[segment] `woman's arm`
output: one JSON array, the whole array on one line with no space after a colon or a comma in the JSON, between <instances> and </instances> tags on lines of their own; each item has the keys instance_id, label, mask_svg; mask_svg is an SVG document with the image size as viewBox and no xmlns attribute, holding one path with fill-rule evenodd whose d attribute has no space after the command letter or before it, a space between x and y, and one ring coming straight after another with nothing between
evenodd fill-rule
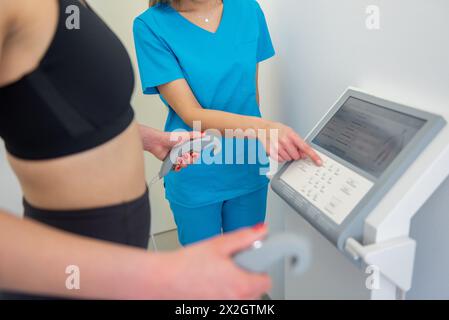
<instances>
[{"instance_id":1,"label":"woman's arm","mask_svg":"<svg viewBox=\"0 0 449 320\"><path fill-rule=\"evenodd\" d=\"M108 299L252 299L258 297L268 290L271 284L267 276L249 274L237 268L232 261L233 254L250 246L253 242L266 236L266 228L259 230L250 229L206 242L177 252L161 254L151 254L142 250L121 246L68 234L28 220L21 220L0 211L0 290L50 296L71 298ZM65 286L70 276L79 276L79 289L70 290ZM76 266L79 270L79 274L67 274L68 266Z\"/></svg>"},{"instance_id":2,"label":"woman's arm","mask_svg":"<svg viewBox=\"0 0 449 320\"><path fill-rule=\"evenodd\" d=\"M240 129L244 130L249 129L269 129L269 122L263 119L256 117L245 116L216 110L204 109L198 102L185 79L180 79L158 87L160 92L174 110L184 121L188 125L192 127L195 121L201 121L202 129L216 129L224 133L226 129Z\"/></svg>"},{"instance_id":3,"label":"woman's arm","mask_svg":"<svg viewBox=\"0 0 449 320\"><path fill-rule=\"evenodd\" d=\"M202 130L213 129L219 130L224 134L226 129L237 130L242 130L236 132L235 136L239 137L245 130L244 137L255 138L260 138L258 135L258 130L263 130L267 139L261 139L269 155L281 162L286 161L297 160L307 156L314 160L316 164L321 165L321 160L314 150L290 128L282 124L255 117L240 115L222 111L208 109L204 109L197 100L185 79L181 79L159 86L158 89L168 103L187 125L193 127L195 121L200 121ZM278 138L275 142L271 140L270 130L275 130Z\"/></svg>"},{"instance_id":4,"label":"woman's arm","mask_svg":"<svg viewBox=\"0 0 449 320\"><path fill-rule=\"evenodd\" d=\"M73 298L98 298L102 299L135 298L142 298L148 295L152 287L157 288L157 277L151 277L151 270L158 270L156 256L147 254L142 251L109 244L105 242L95 241L61 232L28 220L21 220L0 212L0 289L44 295L68 297ZM66 274L66 269L73 265L79 267L80 273L80 290L69 290L66 286L66 282L70 274Z\"/></svg>"}]
</instances>

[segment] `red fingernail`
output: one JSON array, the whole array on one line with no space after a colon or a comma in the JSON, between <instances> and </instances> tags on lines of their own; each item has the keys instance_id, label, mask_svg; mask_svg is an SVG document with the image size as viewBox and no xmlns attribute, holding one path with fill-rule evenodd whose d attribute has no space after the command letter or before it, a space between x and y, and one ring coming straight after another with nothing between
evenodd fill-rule
<instances>
[{"instance_id":1,"label":"red fingernail","mask_svg":"<svg viewBox=\"0 0 449 320\"><path fill-rule=\"evenodd\" d=\"M252 227L254 228L251 228L255 231L261 231L261 230L266 228L266 224L264 223L260 223L258 224Z\"/></svg>"}]
</instances>

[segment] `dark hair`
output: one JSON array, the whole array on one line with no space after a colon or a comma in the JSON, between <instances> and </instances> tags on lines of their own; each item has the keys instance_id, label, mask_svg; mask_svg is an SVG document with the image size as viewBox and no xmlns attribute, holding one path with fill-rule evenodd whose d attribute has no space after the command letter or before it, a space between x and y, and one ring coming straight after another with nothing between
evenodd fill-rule
<instances>
[{"instance_id":1,"label":"dark hair","mask_svg":"<svg viewBox=\"0 0 449 320\"><path fill-rule=\"evenodd\" d=\"M150 0L149 3L149 7L152 7L156 5L161 3L164 4L170 3L173 0Z\"/></svg>"}]
</instances>

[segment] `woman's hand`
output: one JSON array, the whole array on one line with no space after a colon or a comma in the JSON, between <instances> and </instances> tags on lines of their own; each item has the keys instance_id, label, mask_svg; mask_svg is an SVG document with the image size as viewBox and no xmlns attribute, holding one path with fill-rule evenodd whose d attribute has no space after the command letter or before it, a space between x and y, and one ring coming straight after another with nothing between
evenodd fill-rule
<instances>
[{"instance_id":1,"label":"woman's hand","mask_svg":"<svg viewBox=\"0 0 449 320\"><path fill-rule=\"evenodd\" d=\"M269 156L279 162L293 161L307 158L311 158L316 165L320 166L322 165L322 161L317 153L291 128L281 123L273 122L268 122L268 131L265 139L261 139L261 141L264 145ZM277 133L277 135L273 135L273 133Z\"/></svg>"},{"instance_id":2,"label":"woman's hand","mask_svg":"<svg viewBox=\"0 0 449 320\"><path fill-rule=\"evenodd\" d=\"M144 150L150 152L157 158L162 161L167 157L172 148L179 144L186 142L194 138L198 138L202 136L202 134L198 132L194 132L176 133L175 137L172 132L163 132L146 126L140 125L140 132L143 142ZM189 165L194 163L198 159L199 155L198 153L187 153L180 157L179 157L174 171L179 171Z\"/></svg>"},{"instance_id":3,"label":"woman's hand","mask_svg":"<svg viewBox=\"0 0 449 320\"><path fill-rule=\"evenodd\" d=\"M162 299L212 300L258 299L271 288L271 279L266 275L249 273L239 268L234 262L232 257L240 251L249 248L255 241L263 239L267 234L267 229L264 225L244 230L229 234L191 246L173 253L160 254L161 269L156 271L162 274L164 291L160 292Z\"/></svg>"}]
</instances>

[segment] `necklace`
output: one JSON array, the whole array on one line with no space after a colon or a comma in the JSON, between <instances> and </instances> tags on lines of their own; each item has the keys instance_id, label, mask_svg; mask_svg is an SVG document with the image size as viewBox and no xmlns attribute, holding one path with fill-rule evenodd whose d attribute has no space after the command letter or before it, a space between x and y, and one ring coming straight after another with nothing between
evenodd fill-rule
<instances>
[{"instance_id":1,"label":"necklace","mask_svg":"<svg viewBox=\"0 0 449 320\"><path fill-rule=\"evenodd\" d=\"M216 14L216 10L221 6L217 6L213 8L206 14L208 15L201 15L197 13L196 14L197 17L206 23L210 23L212 20L213 15ZM174 1L174 8L179 12L183 12L188 13L189 11L193 14L192 10L182 10L179 5L179 3L178 1ZM221 4L222 2L222 0L216 0L217 4Z\"/></svg>"},{"instance_id":2,"label":"necklace","mask_svg":"<svg viewBox=\"0 0 449 320\"><path fill-rule=\"evenodd\" d=\"M198 15L197 13L197 17L204 21L205 23L209 23L212 19L213 14L215 14L217 6L216 8L214 8L212 12L208 12L210 13L206 16L204 15Z\"/></svg>"},{"instance_id":3,"label":"necklace","mask_svg":"<svg viewBox=\"0 0 449 320\"><path fill-rule=\"evenodd\" d=\"M205 21L203 22L209 23L210 22L210 18L204 16L198 15L198 18L202 19L203 20Z\"/></svg>"}]
</instances>

